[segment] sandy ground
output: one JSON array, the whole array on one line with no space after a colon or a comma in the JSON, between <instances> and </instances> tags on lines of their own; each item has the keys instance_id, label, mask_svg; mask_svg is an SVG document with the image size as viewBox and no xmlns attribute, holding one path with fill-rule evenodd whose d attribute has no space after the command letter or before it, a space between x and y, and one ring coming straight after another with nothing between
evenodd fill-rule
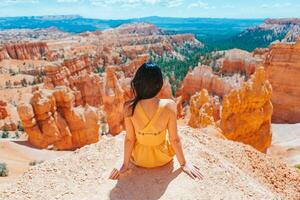
<instances>
[{"instance_id":1,"label":"sandy ground","mask_svg":"<svg viewBox=\"0 0 300 200\"><path fill-rule=\"evenodd\" d=\"M13 104L17 105L20 103L24 103L24 102L28 103L29 102L31 97L32 97L32 87L34 86L26 86L28 87L18 88L4 89L0 89L0 100L2 100L5 102L13 103ZM35 85L34 87L40 87L44 84L37 84L39 85Z\"/></svg>"},{"instance_id":2,"label":"sandy ground","mask_svg":"<svg viewBox=\"0 0 300 200\"><path fill-rule=\"evenodd\" d=\"M282 160L286 162L290 165L293 166L297 164L300 164L300 124L272 124L273 137L272 140L272 145L267 153Z\"/></svg>"},{"instance_id":3,"label":"sandy ground","mask_svg":"<svg viewBox=\"0 0 300 200\"><path fill-rule=\"evenodd\" d=\"M21 175L28 170L30 166L29 163L33 161L40 161L51 160L65 154L70 152L62 151L41 150L33 147L26 141L22 140L16 140L0 139L0 162L4 162L7 164L9 171L9 177L0 177L0 185L3 184L14 181L16 179Z\"/></svg>"},{"instance_id":4,"label":"sandy ground","mask_svg":"<svg viewBox=\"0 0 300 200\"><path fill-rule=\"evenodd\" d=\"M161 168L151 169L144 169L131 166L131 174L118 181L107 180L111 169L119 165L122 159L123 149L123 134L113 138L104 138L98 143L84 147L74 152L32 167L21 177L10 184L0 186L0 199L11 200L25 200L29 199L40 200L48 199L73 200L81 199L100 200L117 200L121 199L128 200L149 199L147 200L168 199L200 200L223 199L234 200L245 199L262 200L283 199L300 200L300 172L294 168L289 167L280 161L258 152L249 146L226 140L219 139L203 134L197 130L180 126L179 130L182 136L187 159L191 161L198 166L204 175L204 180L193 180L180 171L177 161Z\"/></svg>"}]
</instances>

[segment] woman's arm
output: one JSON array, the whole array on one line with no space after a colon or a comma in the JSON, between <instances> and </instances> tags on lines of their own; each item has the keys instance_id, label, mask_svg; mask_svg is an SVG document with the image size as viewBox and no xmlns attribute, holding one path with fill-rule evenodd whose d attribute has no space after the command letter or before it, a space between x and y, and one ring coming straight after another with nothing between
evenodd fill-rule
<instances>
[{"instance_id":1,"label":"woman's arm","mask_svg":"<svg viewBox=\"0 0 300 200\"><path fill-rule=\"evenodd\" d=\"M126 133L124 144L124 158L123 165L127 168L128 168L133 149L136 141L134 129L132 122L130 118L126 117L125 119L125 123Z\"/></svg>"},{"instance_id":2,"label":"woman's arm","mask_svg":"<svg viewBox=\"0 0 300 200\"><path fill-rule=\"evenodd\" d=\"M115 169L113 169L109 178L114 180L119 179L121 175L126 174L126 173L128 170L131 155L136 141L134 129L131 119L129 117L125 117L125 124L126 134L124 142L124 157L123 164L119 170Z\"/></svg>"},{"instance_id":3,"label":"woman's arm","mask_svg":"<svg viewBox=\"0 0 300 200\"><path fill-rule=\"evenodd\" d=\"M177 108L176 103L172 101L168 104L168 108L170 112L170 115L168 125L168 130L171 144L175 152L177 159L181 166L182 170L192 178L201 178L203 177L199 170L199 168L195 166L188 163L185 158L182 147L181 142L181 140L178 134L177 125Z\"/></svg>"},{"instance_id":4,"label":"woman's arm","mask_svg":"<svg viewBox=\"0 0 300 200\"><path fill-rule=\"evenodd\" d=\"M172 102L168 104L168 108L170 112L170 115L168 123L168 130L169 134L170 142L175 152L177 159L181 166L184 166L186 163L185 157L183 151L180 138L178 134L177 125L177 113L176 104Z\"/></svg>"}]
</instances>

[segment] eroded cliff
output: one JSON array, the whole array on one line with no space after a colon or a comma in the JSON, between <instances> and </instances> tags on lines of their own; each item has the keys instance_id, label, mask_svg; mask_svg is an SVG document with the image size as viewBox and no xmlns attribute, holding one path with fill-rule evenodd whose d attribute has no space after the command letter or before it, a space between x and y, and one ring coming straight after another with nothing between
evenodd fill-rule
<instances>
[{"instance_id":1,"label":"eroded cliff","mask_svg":"<svg viewBox=\"0 0 300 200\"><path fill-rule=\"evenodd\" d=\"M83 107L79 106L75 107L75 95L73 91L65 87L58 87L54 90L47 90L35 91L32 98L30 104L23 104L18 106L18 112L24 128L28 136L28 141L34 146L40 148L48 148L51 144L57 149L63 150L66 149L74 149L89 144L97 142L99 138L100 117L97 109L87 105Z\"/></svg>"},{"instance_id":2,"label":"eroded cliff","mask_svg":"<svg viewBox=\"0 0 300 200\"><path fill-rule=\"evenodd\" d=\"M300 39L295 44L291 44L279 43L271 45L264 64L266 70L267 78L270 82L273 88L272 102L274 107L274 111L272 121L279 123L296 123L300 122L300 83L299 79L300 75Z\"/></svg>"}]
</instances>

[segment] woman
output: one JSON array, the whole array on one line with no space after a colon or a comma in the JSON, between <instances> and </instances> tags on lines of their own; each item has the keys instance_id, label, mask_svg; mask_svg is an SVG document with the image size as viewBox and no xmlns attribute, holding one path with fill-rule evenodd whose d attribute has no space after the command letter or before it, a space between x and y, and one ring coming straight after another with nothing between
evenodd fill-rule
<instances>
[{"instance_id":1,"label":"woman","mask_svg":"<svg viewBox=\"0 0 300 200\"><path fill-rule=\"evenodd\" d=\"M129 169L129 163L131 162L137 166L147 168L152 168L162 166L172 161L174 154L176 154L177 159L183 171L192 178L202 178L202 175L197 167L188 163L185 158L177 131L177 122L176 105L173 100L159 99L157 96L163 85L163 78L162 73L159 67L152 63L144 63L137 71L131 83L131 86L134 92L135 98L125 105L125 121L126 133L124 149L124 161L122 166L119 170L115 169L112 171L109 178L115 180L127 174Z\"/></svg>"}]
</instances>

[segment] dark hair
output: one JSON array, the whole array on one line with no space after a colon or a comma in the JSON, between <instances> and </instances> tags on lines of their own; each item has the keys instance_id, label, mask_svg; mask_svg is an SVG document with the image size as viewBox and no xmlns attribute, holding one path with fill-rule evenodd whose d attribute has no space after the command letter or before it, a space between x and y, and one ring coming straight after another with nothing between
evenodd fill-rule
<instances>
[{"instance_id":1,"label":"dark hair","mask_svg":"<svg viewBox=\"0 0 300 200\"><path fill-rule=\"evenodd\" d=\"M134 98L126 103L127 104L128 104L131 109L131 115L135 114L134 113L135 108L138 102L143 99L147 99L155 97L159 92L161 89L163 85L163 76L161 70L158 65L155 64L151 62L147 62L140 66L140 67L136 72L134 77L131 82L131 87L134 93Z\"/></svg>"}]
</instances>

